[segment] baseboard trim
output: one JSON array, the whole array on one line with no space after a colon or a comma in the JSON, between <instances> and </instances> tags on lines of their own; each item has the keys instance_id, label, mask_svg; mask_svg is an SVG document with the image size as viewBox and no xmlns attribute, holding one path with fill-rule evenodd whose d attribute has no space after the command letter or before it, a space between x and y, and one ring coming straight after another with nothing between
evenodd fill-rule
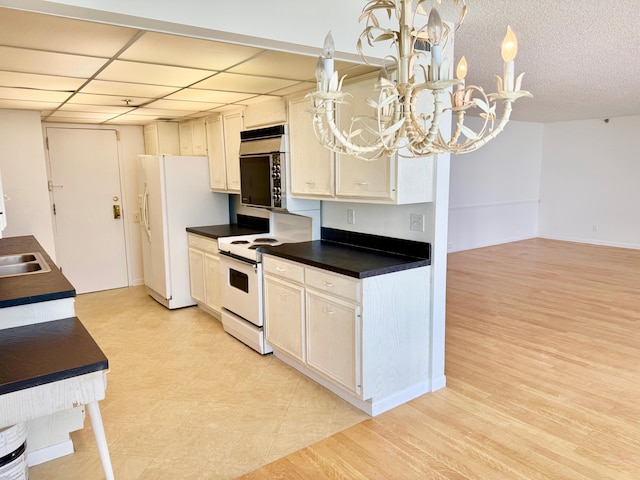
<instances>
[{"instance_id":1,"label":"baseboard trim","mask_svg":"<svg viewBox=\"0 0 640 480\"><path fill-rule=\"evenodd\" d=\"M33 451L27 452L27 465L30 467L64 456L74 453L73 441L70 438L69 440L40 449Z\"/></svg>"}]
</instances>

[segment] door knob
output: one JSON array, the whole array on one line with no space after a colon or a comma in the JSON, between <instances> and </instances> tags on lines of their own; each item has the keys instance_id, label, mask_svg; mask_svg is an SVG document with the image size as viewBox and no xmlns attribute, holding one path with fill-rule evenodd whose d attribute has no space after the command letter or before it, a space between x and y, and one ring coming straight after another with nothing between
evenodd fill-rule
<instances>
[{"instance_id":1,"label":"door knob","mask_svg":"<svg viewBox=\"0 0 640 480\"><path fill-rule=\"evenodd\" d=\"M113 205L113 213L114 219L120 219L121 217L121 212L120 205Z\"/></svg>"}]
</instances>

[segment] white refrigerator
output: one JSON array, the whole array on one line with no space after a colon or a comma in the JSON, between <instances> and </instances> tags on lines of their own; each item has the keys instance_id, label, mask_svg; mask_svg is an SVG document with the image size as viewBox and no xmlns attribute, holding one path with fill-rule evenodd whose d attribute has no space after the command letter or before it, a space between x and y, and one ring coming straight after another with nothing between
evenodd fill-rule
<instances>
[{"instance_id":1,"label":"white refrigerator","mask_svg":"<svg viewBox=\"0 0 640 480\"><path fill-rule=\"evenodd\" d=\"M155 300L170 309L180 308L195 305L190 293L187 227L229 224L229 203L227 194L213 193L209 186L208 157L198 156L142 155L138 158L139 190L138 199L144 270L144 279L147 291Z\"/></svg>"}]
</instances>

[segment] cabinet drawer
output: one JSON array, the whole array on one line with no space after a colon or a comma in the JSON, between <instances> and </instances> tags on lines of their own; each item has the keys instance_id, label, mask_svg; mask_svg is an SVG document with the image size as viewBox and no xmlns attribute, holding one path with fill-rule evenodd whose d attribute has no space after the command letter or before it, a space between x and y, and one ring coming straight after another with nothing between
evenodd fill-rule
<instances>
[{"instance_id":1,"label":"cabinet drawer","mask_svg":"<svg viewBox=\"0 0 640 480\"><path fill-rule=\"evenodd\" d=\"M304 267L298 264L270 256L267 255L263 257L263 266L264 272L294 281L298 283L304 283Z\"/></svg>"},{"instance_id":2,"label":"cabinet drawer","mask_svg":"<svg viewBox=\"0 0 640 480\"><path fill-rule=\"evenodd\" d=\"M217 240L202 236L193 234L188 234L188 245L191 247L198 248L214 254L218 254L218 247Z\"/></svg>"},{"instance_id":3,"label":"cabinet drawer","mask_svg":"<svg viewBox=\"0 0 640 480\"><path fill-rule=\"evenodd\" d=\"M329 293L357 303L361 303L361 295L360 280L354 279L341 275L325 271L307 267L305 270L306 286L311 287L319 291Z\"/></svg>"}]
</instances>

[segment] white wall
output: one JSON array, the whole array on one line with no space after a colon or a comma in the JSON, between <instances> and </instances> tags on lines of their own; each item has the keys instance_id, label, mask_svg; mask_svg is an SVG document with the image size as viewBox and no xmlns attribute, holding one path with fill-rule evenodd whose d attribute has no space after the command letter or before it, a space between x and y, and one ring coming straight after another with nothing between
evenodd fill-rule
<instances>
[{"instance_id":1,"label":"white wall","mask_svg":"<svg viewBox=\"0 0 640 480\"><path fill-rule=\"evenodd\" d=\"M543 124L511 121L502 133L478 151L451 157L451 173L449 219L449 251L463 250L536 237L538 229L538 205L542 151ZM468 124L473 128L479 126L479 118L468 118Z\"/></svg>"},{"instance_id":2,"label":"white wall","mask_svg":"<svg viewBox=\"0 0 640 480\"><path fill-rule=\"evenodd\" d=\"M640 165L638 133L640 129L640 116L614 117L608 123L601 119L546 124L544 128L543 155L541 179L539 221L539 236L564 240L634 248L640 248Z\"/></svg>"},{"instance_id":3,"label":"white wall","mask_svg":"<svg viewBox=\"0 0 640 480\"><path fill-rule=\"evenodd\" d=\"M0 110L0 167L5 195L10 199L6 201L7 225L2 237L10 237L26 235L34 235L38 241L55 262L55 251L52 220L47 181L48 182L41 125L39 112L11 110Z\"/></svg>"}]
</instances>

